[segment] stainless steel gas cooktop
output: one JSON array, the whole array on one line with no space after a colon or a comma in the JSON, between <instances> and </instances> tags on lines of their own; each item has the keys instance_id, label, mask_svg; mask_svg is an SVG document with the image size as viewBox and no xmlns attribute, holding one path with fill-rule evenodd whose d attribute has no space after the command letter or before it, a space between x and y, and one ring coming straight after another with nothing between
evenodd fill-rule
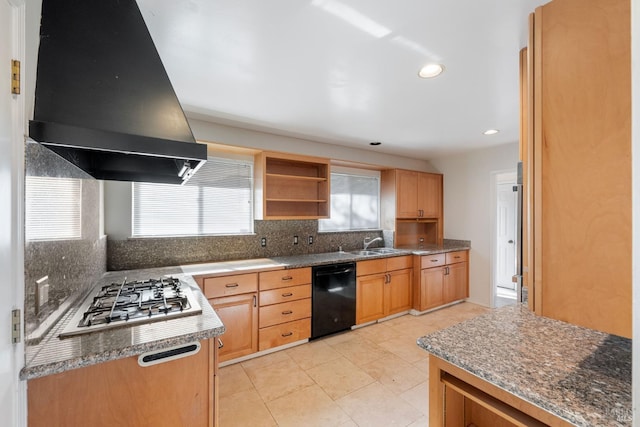
<instances>
[{"instance_id":1,"label":"stainless steel gas cooktop","mask_svg":"<svg viewBox=\"0 0 640 427\"><path fill-rule=\"evenodd\" d=\"M113 328L157 321L183 316L200 314L202 310L188 285L173 277L166 278L145 280L117 283L98 287L96 292L88 296L59 336L63 338Z\"/></svg>"}]
</instances>

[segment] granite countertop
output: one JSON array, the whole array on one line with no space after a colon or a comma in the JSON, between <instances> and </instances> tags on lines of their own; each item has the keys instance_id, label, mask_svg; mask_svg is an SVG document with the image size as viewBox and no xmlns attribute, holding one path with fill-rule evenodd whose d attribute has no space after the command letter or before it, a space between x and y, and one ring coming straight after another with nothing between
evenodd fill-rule
<instances>
[{"instance_id":1,"label":"granite countertop","mask_svg":"<svg viewBox=\"0 0 640 427\"><path fill-rule=\"evenodd\" d=\"M185 265L181 266L183 273L193 275L224 275L283 269L301 268L343 262L350 262L407 255L425 255L470 249L470 241L451 240L442 245L427 245L394 249L393 253L383 253L365 256L355 254L350 251L309 254L240 260Z\"/></svg>"},{"instance_id":2,"label":"granite countertop","mask_svg":"<svg viewBox=\"0 0 640 427\"><path fill-rule=\"evenodd\" d=\"M382 253L374 255L364 256L348 252L336 252L218 262L149 269L107 272L92 289L110 283L121 281L125 278L129 280L147 279L151 277L171 276L179 278L190 286L202 309L202 314L187 316L132 326L110 329L100 332L60 339L58 336L79 308L84 298L79 298L77 302L46 334L39 343L25 346L25 365L20 374L21 379L26 380L62 372L68 370L140 354L149 351L157 350L193 341L214 337L224 333L224 326L193 279L192 275L223 275L293 268L308 267L339 262L349 262L403 255L437 253L459 250L470 249L467 241L440 246L433 246L414 250L410 248L396 250L392 253Z\"/></svg>"},{"instance_id":3,"label":"granite countertop","mask_svg":"<svg viewBox=\"0 0 640 427\"><path fill-rule=\"evenodd\" d=\"M621 426L632 425L631 340L584 328L533 314L524 305L513 305L494 310L489 313L418 339L418 345L434 355L476 376L550 412L559 417L578 426Z\"/></svg>"},{"instance_id":4,"label":"granite countertop","mask_svg":"<svg viewBox=\"0 0 640 427\"><path fill-rule=\"evenodd\" d=\"M76 305L64 315L38 344L25 346L25 366L20 373L20 379L26 380L62 372L72 369L141 354L145 352L159 350L173 346L215 337L224 333L224 325L211 307L191 276L183 274L179 267L111 272L106 273L94 288L109 283L122 281L125 277L130 281L166 276L172 276L180 279L191 287L194 295L202 309L202 314L187 316L132 326L111 329L62 339L58 338L60 332L80 307Z\"/></svg>"}]
</instances>

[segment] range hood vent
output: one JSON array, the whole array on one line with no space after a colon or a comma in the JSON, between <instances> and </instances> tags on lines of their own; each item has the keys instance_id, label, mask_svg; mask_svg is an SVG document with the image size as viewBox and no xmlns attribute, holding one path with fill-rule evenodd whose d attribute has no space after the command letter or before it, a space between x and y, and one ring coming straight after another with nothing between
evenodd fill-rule
<instances>
[{"instance_id":1,"label":"range hood vent","mask_svg":"<svg viewBox=\"0 0 640 427\"><path fill-rule=\"evenodd\" d=\"M34 117L29 124L29 136L97 179L183 184L206 160L207 146L196 142L135 0L43 0L37 70Z\"/></svg>"}]
</instances>

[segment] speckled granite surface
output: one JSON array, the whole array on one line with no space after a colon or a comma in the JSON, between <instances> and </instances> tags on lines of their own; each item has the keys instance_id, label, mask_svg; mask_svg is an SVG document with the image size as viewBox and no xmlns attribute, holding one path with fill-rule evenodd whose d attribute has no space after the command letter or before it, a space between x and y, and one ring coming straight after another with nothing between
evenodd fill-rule
<instances>
[{"instance_id":1,"label":"speckled granite surface","mask_svg":"<svg viewBox=\"0 0 640 427\"><path fill-rule=\"evenodd\" d=\"M138 355L148 351L157 350L193 341L205 339L220 335L224 332L223 324L191 277L183 274L179 267L113 272L106 273L97 285L121 281L125 278L132 280L160 277L165 275L179 278L189 284L202 309L202 314L177 318L145 324L114 329L59 340L58 335L78 308L72 308L51 330L39 344L25 347L26 358L25 365L20 374L21 379L31 379L112 360Z\"/></svg>"},{"instance_id":2,"label":"speckled granite surface","mask_svg":"<svg viewBox=\"0 0 640 427\"><path fill-rule=\"evenodd\" d=\"M419 255L427 255L447 252L459 250L467 250L471 249L471 242L466 240L443 239L443 245L430 244L426 244L418 246L412 247L402 248L404 249L411 250L414 254Z\"/></svg>"},{"instance_id":3,"label":"speckled granite surface","mask_svg":"<svg viewBox=\"0 0 640 427\"><path fill-rule=\"evenodd\" d=\"M631 340L576 326L532 314L524 305L508 306L418 339L418 345L433 354L481 378L578 426L630 426L632 419L631 380Z\"/></svg>"},{"instance_id":4,"label":"speckled granite surface","mask_svg":"<svg viewBox=\"0 0 640 427\"><path fill-rule=\"evenodd\" d=\"M199 289L192 276L200 274L220 275L287 268L297 268L341 262L358 261L394 256L400 256L416 253L408 250L398 250L391 254L382 254L370 256L362 256L346 252L336 252L230 261L187 265L180 267L171 267L109 272L105 274L95 287L123 280L133 280L153 278L166 275L180 278L191 286L202 308L202 315L194 315L134 326L108 330L59 340L58 335L79 307L74 307L50 330L41 342L26 347L26 360L25 367L21 372L21 379L29 379L53 374L76 368L140 354L144 352L220 335L224 332L224 326ZM465 249L460 245L446 248L438 247L434 253Z\"/></svg>"}]
</instances>

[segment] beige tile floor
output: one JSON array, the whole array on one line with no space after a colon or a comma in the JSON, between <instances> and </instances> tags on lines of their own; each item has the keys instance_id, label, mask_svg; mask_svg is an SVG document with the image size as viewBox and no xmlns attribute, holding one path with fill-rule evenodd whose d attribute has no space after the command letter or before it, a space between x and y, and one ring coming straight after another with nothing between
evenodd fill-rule
<instances>
[{"instance_id":1,"label":"beige tile floor","mask_svg":"<svg viewBox=\"0 0 640 427\"><path fill-rule=\"evenodd\" d=\"M446 327L486 312L486 308L469 303L463 303L420 316L407 315L351 331L316 340L306 344L229 366L220 369L219 418L221 427L248 426L254 427L267 426L345 426L428 426L428 354L416 346L416 339L426 334Z\"/></svg>"}]
</instances>

